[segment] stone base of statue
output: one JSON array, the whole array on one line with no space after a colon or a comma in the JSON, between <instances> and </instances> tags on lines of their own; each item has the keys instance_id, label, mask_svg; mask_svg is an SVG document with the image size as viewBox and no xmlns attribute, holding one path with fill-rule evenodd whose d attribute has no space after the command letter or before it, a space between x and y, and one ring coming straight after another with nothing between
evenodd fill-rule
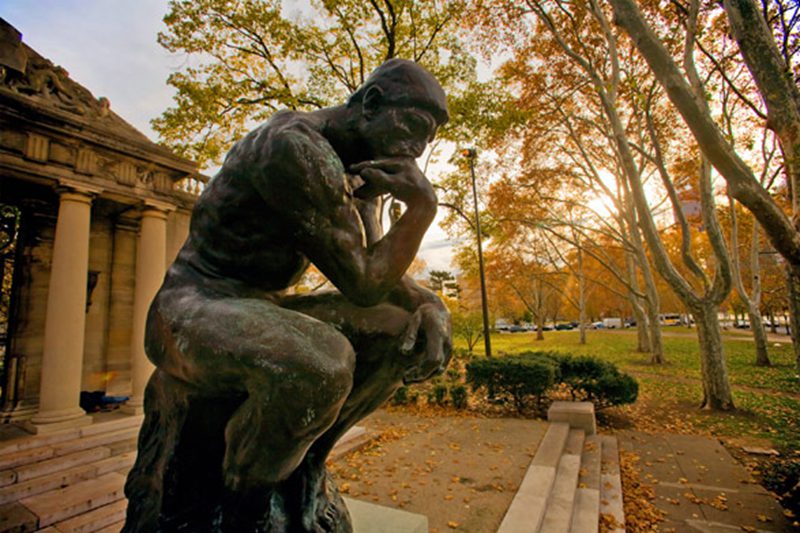
<instances>
[{"instance_id":1,"label":"stone base of statue","mask_svg":"<svg viewBox=\"0 0 800 533\"><path fill-rule=\"evenodd\" d=\"M302 465L287 479L268 490L245 492L228 490L224 485L222 467L225 448L225 425L244 398L207 397L156 369L148 385L145 404L145 419L139 438L137 461L124 489L129 499L128 517L123 533L169 533L176 532L199 533L256 533L298 531L321 531L335 533L352 533L353 527L347 508L327 472L313 473L305 472ZM315 495L317 501L310 502L300 496L309 493L306 486L309 480L323 476ZM309 509L315 509L313 516L309 516Z\"/></svg>"},{"instance_id":2,"label":"stone base of statue","mask_svg":"<svg viewBox=\"0 0 800 533\"><path fill-rule=\"evenodd\" d=\"M350 512L354 533L427 533L429 530L427 517L423 515L378 505L348 498L344 498Z\"/></svg>"}]
</instances>

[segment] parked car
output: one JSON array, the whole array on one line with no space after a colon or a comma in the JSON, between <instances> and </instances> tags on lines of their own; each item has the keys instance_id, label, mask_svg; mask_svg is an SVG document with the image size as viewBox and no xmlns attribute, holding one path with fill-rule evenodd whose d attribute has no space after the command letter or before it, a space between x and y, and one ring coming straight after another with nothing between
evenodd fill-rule
<instances>
[{"instance_id":1,"label":"parked car","mask_svg":"<svg viewBox=\"0 0 800 533\"><path fill-rule=\"evenodd\" d=\"M555 326L555 330L561 331L566 330L570 330L574 329L574 326L570 323L561 323L556 325Z\"/></svg>"},{"instance_id":2,"label":"parked car","mask_svg":"<svg viewBox=\"0 0 800 533\"><path fill-rule=\"evenodd\" d=\"M599 322L594 322L591 324L591 328L594 329L605 329L606 326L605 325L602 321L597 321Z\"/></svg>"}]
</instances>

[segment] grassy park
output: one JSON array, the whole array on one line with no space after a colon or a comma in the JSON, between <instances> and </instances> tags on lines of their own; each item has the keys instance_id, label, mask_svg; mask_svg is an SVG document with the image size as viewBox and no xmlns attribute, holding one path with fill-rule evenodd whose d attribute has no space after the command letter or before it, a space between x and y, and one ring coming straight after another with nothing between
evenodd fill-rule
<instances>
[{"instance_id":1,"label":"grassy park","mask_svg":"<svg viewBox=\"0 0 800 533\"><path fill-rule=\"evenodd\" d=\"M702 395L697 341L692 330L667 330L663 338L668 362L664 365L653 365L648 362L648 354L637 353L635 331L592 331L586 345L579 344L577 331L548 332L543 341L536 341L534 332L497 335L492 336L492 348L498 353L516 353L528 350L548 350L594 356L615 364L622 370L636 377L640 385L638 401L634 405L612 408L601 418L609 423L625 424L644 429L659 428L678 431L707 431L720 437L766 439L783 453L800 452L800 386L793 363L792 346L788 343L773 343L770 348L773 367L756 367L753 363L753 343L745 337L732 335L725 338L725 351L737 409L731 413L714 413L698 409ZM481 355L483 351L476 349L476 354Z\"/></svg>"}]
</instances>

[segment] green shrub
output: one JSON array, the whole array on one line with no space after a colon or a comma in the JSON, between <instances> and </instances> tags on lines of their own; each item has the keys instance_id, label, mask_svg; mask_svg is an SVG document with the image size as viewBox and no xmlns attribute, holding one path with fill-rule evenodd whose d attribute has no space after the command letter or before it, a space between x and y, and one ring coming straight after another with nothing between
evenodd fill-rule
<instances>
[{"instance_id":1,"label":"green shrub","mask_svg":"<svg viewBox=\"0 0 800 533\"><path fill-rule=\"evenodd\" d=\"M441 383L434 384L433 393L433 398L435 403L441 406L445 404L447 395L448 389L446 385Z\"/></svg>"},{"instance_id":2,"label":"green shrub","mask_svg":"<svg viewBox=\"0 0 800 533\"><path fill-rule=\"evenodd\" d=\"M525 352L522 356L534 359L547 359L556 363L559 368L559 376L557 381L565 384L572 396L573 400L581 400L592 401L597 409L635 402L638 395L638 384L634 378L622 372L612 363L589 356L575 356L552 352Z\"/></svg>"},{"instance_id":3,"label":"green shrub","mask_svg":"<svg viewBox=\"0 0 800 533\"><path fill-rule=\"evenodd\" d=\"M557 384L563 383L574 400L592 401L597 409L634 402L638 394L638 383L630 376L619 371L614 364L593 357L583 356L574 356L552 352L539 352L529 351L517 355L475 359L467 365L467 381L473 389L484 388L489 398L503 400L512 399L516 408L521 411L529 400L534 399L538 402Z\"/></svg>"},{"instance_id":4,"label":"green shrub","mask_svg":"<svg viewBox=\"0 0 800 533\"><path fill-rule=\"evenodd\" d=\"M450 390L450 394L453 406L457 409L465 409L467 406L467 390L465 386L461 385L455 385Z\"/></svg>"},{"instance_id":5,"label":"green shrub","mask_svg":"<svg viewBox=\"0 0 800 533\"><path fill-rule=\"evenodd\" d=\"M518 411L522 411L529 399L535 399L538 403L545 392L553 386L557 373L557 366L550 360L543 358L533 358L522 355L475 359L467 365L467 381L473 389L485 388L489 397L503 396L511 399Z\"/></svg>"},{"instance_id":6,"label":"green shrub","mask_svg":"<svg viewBox=\"0 0 800 533\"><path fill-rule=\"evenodd\" d=\"M412 405L417 405L419 401L420 392L415 389L409 391L408 396L408 403Z\"/></svg>"},{"instance_id":7,"label":"green shrub","mask_svg":"<svg viewBox=\"0 0 800 533\"><path fill-rule=\"evenodd\" d=\"M450 382L455 383L459 380L460 376L460 372L456 369L451 367L447 369L446 374L447 378Z\"/></svg>"},{"instance_id":8,"label":"green shrub","mask_svg":"<svg viewBox=\"0 0 800 533\"><path fill-rule=\"evenodd\" d=\"M396 390L393 396L392 401L393 405L406 405L409 401L409 391L407 386L402 386Z\"/></svg>"}]
</instances>

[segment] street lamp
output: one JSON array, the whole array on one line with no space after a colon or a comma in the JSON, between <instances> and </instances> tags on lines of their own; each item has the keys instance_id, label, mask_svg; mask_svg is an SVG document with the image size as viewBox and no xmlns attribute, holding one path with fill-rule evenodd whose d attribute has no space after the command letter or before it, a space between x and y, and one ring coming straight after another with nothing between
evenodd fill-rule
<instances>
[{"instance_id":1,"label":"street lamp","mask_svg":"<svg viewBox=\"0 0 800 533\"><path fill-rule=\"evenodd\" d=\"M475 171L474 167L477 154L475 148L468 148L461 151L463 156L467 158L470 167L474 205L478 252L482 310L483 324L483 332L485 347L485 352L487 357L492 357L491 348L488 305L485 277L485 273L482 249L482 236L478 205L476 185Z\"/></svg>"}]
</instances>

